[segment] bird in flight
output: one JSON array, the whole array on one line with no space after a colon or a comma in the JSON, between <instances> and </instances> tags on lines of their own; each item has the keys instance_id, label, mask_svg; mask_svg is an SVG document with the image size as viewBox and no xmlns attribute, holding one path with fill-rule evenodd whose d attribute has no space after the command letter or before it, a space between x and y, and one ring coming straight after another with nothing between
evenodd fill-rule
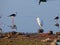
<instances>
[{"instance_id":1,"label":"bird in flight","mask_svg":"<svg viewBox=\"0 0 60 45\"><path fill-rule=\"evenodd\" d=\"M9 17L15 17L17 15L13 13L14 14L9 15Z\"/></svg>"},{"instance_id":2,"label":"bird in flight","mask_svg":"<svg viewBox=\"0 0 60 45\"><path fill-rule=\"evenodd\" d=\"M36 17L36 22L38 23L39 27L43 29L43 22L40 22L42 21L38 18L40 17Z\"/></svg>"},{"instance_id":3,"label":"bird in flight","mask_svg":"<svg viewBox=\"0 0 60 45\"><path fill-rule=\"evenodd\" d=\"M56 23L55 26L59 28L59 23Z\"/></svg>"},{"instance_id":4,"label":"bird in flight","mask_svg":"<svg viewBox=\"0 0 60 45\"><path fill-rule=\"evenodd\" d=\"M13 29L17 29L17 27L14 23L14 17L15 17L17 13L18 12L14 13L8 16L9 17L13 18L12 19L12 25L8 27L11 27Z\"/></svg>"},{"instance_id":5,"label":"bird in flight","mask_svg":"<svg viewBox=\"0 0 60 45\"><path fill-rule=\"evenodd\" d=\"M55 20L59 19L59 16L57 16L56 15Z\"/></svg>"},{"instance_id":6,"label":"bird in flight","mask_svg":"<svg viewBox=\"0 0 60 45\"><path fill-rule=\"evenodd\" d=\"M47 0L39 0L39 6L41 2L47 2Z\"/></svg>"}]
</instances>

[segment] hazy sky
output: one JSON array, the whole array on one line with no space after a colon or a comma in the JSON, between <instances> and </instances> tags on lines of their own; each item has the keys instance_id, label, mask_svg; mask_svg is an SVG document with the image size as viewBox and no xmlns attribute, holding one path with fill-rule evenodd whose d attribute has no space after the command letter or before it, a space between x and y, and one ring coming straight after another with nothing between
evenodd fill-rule
<instances>
[{"instance_id":1,"label":"hazy sky","mask_svg":"<svg viewBox=\"0 0 60 45\"><path fill-rule=\"evenodd\" d=\"M0 15L2 15L2 18L0 20L0 24L2 22L6 24L6 25L2 25L0 26L3 30L3 32L14 31L9 27L6 26L9 25L11 25L11 18L7 17L9 15L15 12L17 12L17 16L15 18L15 24L16 24L18 29L16 30L19 32L37 32L39 28L39 27L36 21L36 17L38 17L42 20L43 20L44 27L44 31L47 32L50 30L51 30L55 31L53 32L60 31L60 29L58 29L58 28L54 26L55 22L54 17L58 15L58 12L60 17L60 0L48 0L48 1L43 3L43 1L39 6L38 3L39 0L0 0ZM59 21L60 23L60 18Z\"/></svg>"}]
</instances>

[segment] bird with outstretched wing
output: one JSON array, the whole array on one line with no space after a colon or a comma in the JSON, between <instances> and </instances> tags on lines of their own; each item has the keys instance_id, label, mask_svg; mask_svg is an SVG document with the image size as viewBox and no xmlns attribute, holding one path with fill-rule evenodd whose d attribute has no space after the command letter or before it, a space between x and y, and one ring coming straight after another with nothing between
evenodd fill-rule
<instances>
[{"instance_id":1,"label":"bird with outstretched wing","mask_svg":"<svg viewBox=\"0 0 60 45\"><path fill-rule=\"evenodd\" d=\"M47 2L47 0L39 0L39 6L41 2Z\"/></svg>"}]
</instances>

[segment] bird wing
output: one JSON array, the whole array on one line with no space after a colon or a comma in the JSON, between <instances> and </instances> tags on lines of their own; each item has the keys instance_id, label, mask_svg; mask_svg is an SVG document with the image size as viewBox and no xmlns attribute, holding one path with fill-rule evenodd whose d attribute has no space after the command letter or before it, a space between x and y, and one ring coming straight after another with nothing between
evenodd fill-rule
<instances>
[{"instance_id":1,"label":"bird wing","mask_svg":"<svg viewBox=\"0 0 60 45\"><path fill-rule=\"evenodd\" d=\"M39 6L41 2L47 2L47 0L39 0Z\"/></svg>"},{"instance_id":2,"label":"bird wing","mask_svg":"<svg viewBox=\"0 0 60 45\"><path fill-rule=\"evenodd\" d=\"M55 26L59 28L59 23L56 23Z\"/></svg>"},{"instance_id":3,"label":"bird wing","mask_svg":"<svg viewBox=\"0 0 60 45\"><path fill-rule=\"evenodd\" d=\"M43 27L43 25L40 20L38 16L36 19L36 20L38 24L42 29Z\"/></svg>"},{"instance_id":4,"label":"bird wing","mask_svg":"<svg viewBox=\"0 0 60 45\"><path fill-rule=\"evenodd\" d=\"M39 0L39 6L41 2L40 0Z\"/></svg>"}]
</instances>

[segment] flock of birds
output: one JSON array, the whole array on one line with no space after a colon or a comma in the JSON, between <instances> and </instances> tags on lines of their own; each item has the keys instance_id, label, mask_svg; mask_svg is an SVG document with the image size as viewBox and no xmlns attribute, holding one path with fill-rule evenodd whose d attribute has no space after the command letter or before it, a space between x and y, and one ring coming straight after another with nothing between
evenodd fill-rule
<instances>
[{"instance_id":1,"label":"flock of birds","mask_svg":"<svg viewBox=\"0 0 60 45\"><path fill-rule=\"evenodd\" d=\"M55 26L59 28L59 22L58 24L59 16L59 15L55 17L54 20L56 21ZM43 28L43 24L41 23L41 19L40 21L38 16L36 19L38 24L41 28L42 30ZM41 2L45 2L50 1L48 0L39 0L39 6ZM50 0L51 1L53 0Z\"/></svg>"},{"instance_id":2,"label":"flock of birds","mask_svg":"<svg viewBox=\"0 0 60 45\"><path fill-rule=\"evenodd\" d=\"M7 27L11 27L11 29L16 29L17 31L17 27L14 22L14 16L15 18L17 13L18 12L14 13L8 16L9 17L13 18L12 19L12 25L11 25ZM41 29L45 29L43 27L43 24L39 18L40 17L36 17L36 21ZM53 19L57 21L56 22L55 26L59 28L59 23L58 22L59 16L57 16ZM39 0L39 6L41 2L47 2L47 0ZM0 32L2 32L2 28L0 26ZM1 19L1 15L0 17Z\"/></svg>"},{"instance_id":3,"label":"flock of birds","mask_svg":"<svg viewBox=\"0 0 60 45\"><path fill-rule=\"evenodd\" d=\"M43 27L43 24L39 18L38 16L36 19L36 20L38 24L41 29L45 29ZM53 19L57 22L55 22L55 26L59 28L59 24L58 19L59 21L59 16L57 16Z\"/></svg>"},{"instance_id":4,"label":"flock of birds","mask_svg":"<svg viewBox=\"0 0 60 45\"><path fill-rule=\"evenodd\" d=\"M13 18L12 19L12 25L8 26L10 25L7 26L10 27L12 29L16 29L17 31L17 27L14 22L14 16L15 18L17 13L14 13L8 16L9 17ZM40 28L40 29L44 29L43 26L43 22L38 18L40 17L36 17L36 21ZM56 21L55 26L59 28L59 22L58 24L59 16L57 16L53 19ZM0 32L2 32L2 28L0 26ZM1 17L1 16L0 15L0 17Z\"/></svg>"}]
</instances>

